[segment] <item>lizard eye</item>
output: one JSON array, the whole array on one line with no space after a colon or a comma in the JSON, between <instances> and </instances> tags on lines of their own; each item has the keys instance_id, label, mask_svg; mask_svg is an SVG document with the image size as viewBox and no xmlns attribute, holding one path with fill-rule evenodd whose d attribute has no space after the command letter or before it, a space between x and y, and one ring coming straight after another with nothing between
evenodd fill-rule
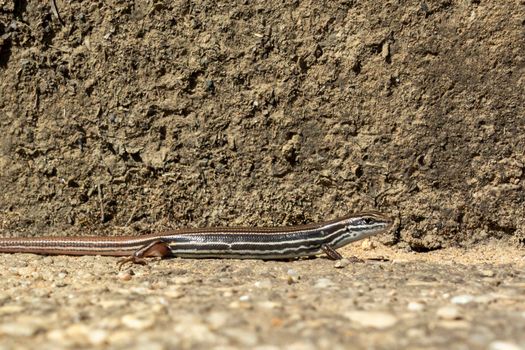
<instances>
[{"instance_id":1,"label":"lizard eye","mask_svg":"<svg viewBox=\"0 0 525 350\"><path fill-rule=\"evenodd\" d=\"M371 218L364 218L360 220L359 219L359 224L368 225L372 224L375 221Z\"/></svg>"}]
</instances>

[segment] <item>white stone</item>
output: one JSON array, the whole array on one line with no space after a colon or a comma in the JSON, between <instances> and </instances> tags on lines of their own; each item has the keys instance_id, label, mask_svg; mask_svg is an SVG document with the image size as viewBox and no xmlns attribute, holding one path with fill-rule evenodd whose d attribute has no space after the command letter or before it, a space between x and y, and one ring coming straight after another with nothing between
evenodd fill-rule
<instances>
[{"instance_id":1,"label":"white stone","mask_svg":"<svg viewBox=\"0 0 525 350\"><path fill-rule=\"evenodd\" d=\"M458 295L451 298L451 302L454 304L461 305L467 304L473 302L475 298L474 296L465 294L466 295Z\"/></svg>"},{"instance_id":2,"label":"white stone","mask_svg":"<svg viewBox=\"0 0 525 350\"><path fill-rule=\"evenodd\" d=\"M326 288L334 285L334 283L329 279L325 278L321 278L317 280L314 287L317 288Z\"/></svg>"},{"instance_id":3,"label":"white stone","mask_svg":"<svg viewBox=\"0 0 525 350\"><path fill-rule=\"evenodd\" d=\"M334 265L335 268L343 268L349 265L350 264L350 260L346 258L342 258L344 259L337 260Z\"/></svg>"},{"instance_id":4,"label":"white stone","mask_svg":"<svg viewBox=\"0 0 525 350\"><path fill-rule=\"evenodd\" d=\"M152 327L155 322L155 318L150 315L127 314L121 317L121 321L126 327L137 330L142 330Z\"/></svg>"},{"instance_id":5,"label":"white stone","mask_svg":"<svg viewBox=\"0 0 525 350\"><path fill-rule=\"evenodd\" d=\"M453 306L446 306L439 308L437 311L437 315L440 319L449 320L457 320L462 318L461 315L460 311L457 307Z\"/></svg>"},{"instance_id":6,"label":"white stone","mask_svg":"<svg viewBox=\"0 0 525 350\"><path fill-rule=\"evenodd\" d=\"M25 337L32 336L37 333L40 328L38 325L33 324L29 322L15 322L9 323L0 324L0 335L2 334L12 336L18 336Z\"/></svg>"},{"instance_id":7,"label":"white stone","mask_svg":"<svg viewBox=\"0 0 525 350\"><path fill-rule=\"evenodd\" d=\"M268 289L272 288L272 282L268 279L263 279L265 280L257 281L254 283L255 287L263 289Z\"/></svg>"},{"instance_id":8,"label":"white stone","mask_svg":"<svg viewBox=\"0 0 525 350\"><path fill-rule=\"evenodd\" d=\"M352 321L364 327L369 327L379 329L385 329L391 327L396 324L398 320L395 316L391 314L386 312L376 311L350 311L345 313L345 316Z\"/></svg>"},{"instance_id":9,"label":"white stone","mask_svg":"<svg viewBox=\"0 0 525 350\"><path fill-rule=\"evenodd\" d=\"M489 350L523 350L524 348L514 343L505 341L494 341L489 344Z\"/></svg>"},{"instance_id":10,"label":"white stone","mask_svg":"<svg viewBox=\"0 0 525 350\"><path fill-rule=\"evenodd\" d=\"M413 301L408 303L407 308L409 311L418 312L422 311L425 309L425 305L421 303L415 302L414 303Z\"/></svg>"}]
</instances>

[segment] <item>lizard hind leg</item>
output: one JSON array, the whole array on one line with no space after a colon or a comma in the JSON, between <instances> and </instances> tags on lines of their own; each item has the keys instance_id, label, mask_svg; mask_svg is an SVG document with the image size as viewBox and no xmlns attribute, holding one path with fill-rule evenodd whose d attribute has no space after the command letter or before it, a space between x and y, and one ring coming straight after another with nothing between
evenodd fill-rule
<instances>
[{"instance_id":1,"label":"lizard hind leg","mask_svg":"<svg viewBox=\"0 0 525 350\"><path fill-rule=\"evenodd\" d=\"M162 240L155 240L145 245L133 253L131 256L124 258L117 262L120 270L126 263L146 265L147 263L145 258L152 257L158 257L163 258L171 256L171 250L166 242Z\"/></svg>"}]
</instances>

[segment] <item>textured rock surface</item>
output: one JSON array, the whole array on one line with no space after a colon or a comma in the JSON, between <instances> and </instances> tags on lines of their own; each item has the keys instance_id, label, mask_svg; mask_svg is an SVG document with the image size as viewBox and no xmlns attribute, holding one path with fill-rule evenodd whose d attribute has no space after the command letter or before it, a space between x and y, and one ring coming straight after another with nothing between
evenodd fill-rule
<instances>
[{"instance_id":1,"label":"textured rock surface","mask_svg":"<svg viewBox=\"0 0 525 350\"><path fill-rule=\"evenodd\" d=\"M405 253L381 246L373 250L343 249L346 256L354 254L366 260L337 269L332 261L323 258L288 262L224 260L190 260L174 259L152 262L147 266L134 266L127 272L130 278L122 280L115 266L116 258L84 257L41 257L29 255L0 255L2 288L0 294L0 349L31 348L36 344L45 349L91 347L97 348L156 349L296 349L401 348L459 348L458 343L469 349L521 349L525 347L525 257L523 252L497 245L470 250L446 249L425 254ZM495 273L487 275L488 268ZM463 302L468 294L469 303Z\"/></svg>"},{"instance_id":2,"label":"textured rock surface","mask_svg":"<svg viewBox=\"0 0 525 350\"><path fill-rule=\"evenodd\" d=\"M525 7L521 2L453 1L360 1L227 3L174 1L157 2L56 2L64 27L45 1L16 2L0 1L0 190L0 229L3 234L108 234L139 233L189 225L271 225L304 223L375 207L398 217L398 228L382 242L424 251L460 243L468 246L491 238L511 238L512 245L524 240L525 88L523 22Z\"/></svg>"}]
</instances>

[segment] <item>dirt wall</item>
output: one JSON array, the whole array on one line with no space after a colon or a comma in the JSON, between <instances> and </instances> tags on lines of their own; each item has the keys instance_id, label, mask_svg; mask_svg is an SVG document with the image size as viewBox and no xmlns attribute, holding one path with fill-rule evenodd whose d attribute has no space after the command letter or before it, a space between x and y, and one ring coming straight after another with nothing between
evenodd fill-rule
<instances>
[{"instance_id":1,"label":"dirt wall","mask_svg":"<svg viewBox=\"0 0 525 350\"><path fill-rule=\"evenodd\" d=\"M56 2L56 12L48 2L4 0L0 2L0 225L1 235L80 234L136 234L186 226L247 225L288 225L327 219L372 207L397 217L397 229L381 238L383 242L422 251L460 244L467 246L495 238L517 244L525 242L524 197L525 93L525 4L521 1L290 1L231 2L147 1L104 1Z\"/></svg>"}]
</instances>

